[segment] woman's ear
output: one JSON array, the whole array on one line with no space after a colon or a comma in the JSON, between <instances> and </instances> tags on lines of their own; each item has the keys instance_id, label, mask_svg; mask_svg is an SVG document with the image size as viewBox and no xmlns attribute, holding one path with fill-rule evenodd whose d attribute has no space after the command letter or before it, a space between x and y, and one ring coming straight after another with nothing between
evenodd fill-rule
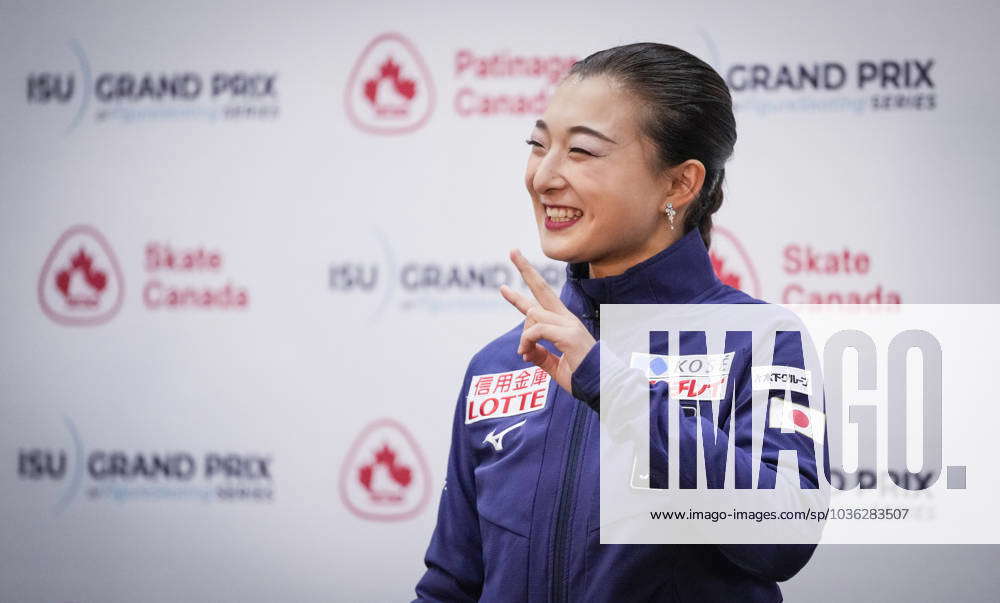
<instances>
[{"instance_id":1,"label":"woman's ear","mask_svg":"<svg viewBox=\"0 0 1000 603\"><path fill-rule=\"evenodd\" d=\"M663 200L664 207L668 201L676 211L682 212L690 202L698 196L704 183L706 172L704 165L698 159L690 159L668 170L670 182L667 195Z\"/></svg>"}]
</instances>

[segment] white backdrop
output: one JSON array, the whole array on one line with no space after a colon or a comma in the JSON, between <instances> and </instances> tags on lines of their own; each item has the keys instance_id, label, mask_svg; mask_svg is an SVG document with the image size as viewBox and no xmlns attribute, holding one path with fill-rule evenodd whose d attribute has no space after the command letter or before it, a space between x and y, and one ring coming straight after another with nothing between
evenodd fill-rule
<instances>
[{"instance_id":1,"label":"white backdrop","mask_svg":"<svg viewBox=\"0 0 1000 603\"><path fill-rule=\"evenodd\" d=\"M519 246L559 288L565 265L542 256L523 178L527 135L560 71L593 51L638 40L673 43L711 62L733 86L739 136L713 246L724 277L768 301L1000 302L996 146L998 81L997 6L975 1L958 10L927 2L773 2L757 7L734 2L600 2L406 3L42 3L0 2L0 128L0 255L4 262L0 400L0 601L406 600L420 574L444 473L453 407L470 355L520 320L496 290L500 282L516 283L506 251ZM782 587L788 600L968 598L995 586L996 547L851 547L821 547L805 570ZM829 75L817 88L797 80L800 67Z\"/></svg>"}]
</instances>

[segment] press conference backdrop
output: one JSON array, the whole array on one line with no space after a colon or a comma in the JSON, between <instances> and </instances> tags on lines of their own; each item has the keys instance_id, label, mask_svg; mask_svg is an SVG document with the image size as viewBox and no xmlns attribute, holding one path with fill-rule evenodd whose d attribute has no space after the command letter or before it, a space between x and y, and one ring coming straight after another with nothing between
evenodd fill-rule
<instances>
[{"instance_id":1,"label":"press conference backdrop","mask_svg":"<svg viewBox=\"0 0 1000 603\"><path fill-rule=\"evenodd\" d=\"M470 356L521 319L496 291L501 283L523 287L506 253L520 247L558 290L566 265L543 257L524 179L528 135L559 78L574 61L602 48L638 41L674 43L713 64L733 90L739 136L711 249L717 271L727 282L770 301L824 303L998 302L997 106L1000 47L995 3L851 2L395 2L0 3L0 123L0 257L3 267L0 385L0 601L390 601L410 597L436 517L456 399ZM798 576L781 586L789 601L984 599L996 592L996 546L824 546Z\"/></svg>"}]
</instances>

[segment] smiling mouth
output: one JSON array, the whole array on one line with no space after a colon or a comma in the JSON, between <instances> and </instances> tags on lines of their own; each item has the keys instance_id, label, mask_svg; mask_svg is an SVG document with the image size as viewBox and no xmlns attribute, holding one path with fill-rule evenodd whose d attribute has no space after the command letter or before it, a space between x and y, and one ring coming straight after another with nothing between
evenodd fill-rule
<instances>
[{"instance_id":1,"label":"smiling mouth","mask_svg":"<svg viewBox=\"0 0 1000 603\"><path fill-rule=\"evenodd\" d=\"M545 217L545 227L549 230L556 230L568 228L579 221L583 214L583 211L572 207L544 205Z\"/></svg>"},{"instance_id":2,"label":"smiling mouth","mask_svg":"<svg viewBox=\"0 0 1000 603\"><path fill-rule=\"evenodd\" d=\"M557 206L548 205L544 206L546 217L553 222L569 222L574 221L583 215L582 211L577 209L563 206Z\"/></svg>"}]
</instances>

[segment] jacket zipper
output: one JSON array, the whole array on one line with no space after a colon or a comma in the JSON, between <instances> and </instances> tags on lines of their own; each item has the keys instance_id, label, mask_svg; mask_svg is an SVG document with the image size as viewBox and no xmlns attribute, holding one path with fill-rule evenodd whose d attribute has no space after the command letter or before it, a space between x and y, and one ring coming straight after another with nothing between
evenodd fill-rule
<instances>
[{"instance_id":1,"label":"jacket zipper","mask_svg":"<svg viewBox=\"0 0 1000 603\"><path fill-rule=\"evenodd\" d=\"M551 600L555 602L568 601L568 582L567 569L571 535L569 531L569 523L575 500L576 477L581 454L579 450L587 414L580 408L583 404L575 404L572 415L568 455L558 502L555 528L553 535L553 566L551 590ZM592 315L584 315L585 323L593 336L597 338L597 322L599 318L599 308L591 307Z\"/></svg>"}]
</instances>

